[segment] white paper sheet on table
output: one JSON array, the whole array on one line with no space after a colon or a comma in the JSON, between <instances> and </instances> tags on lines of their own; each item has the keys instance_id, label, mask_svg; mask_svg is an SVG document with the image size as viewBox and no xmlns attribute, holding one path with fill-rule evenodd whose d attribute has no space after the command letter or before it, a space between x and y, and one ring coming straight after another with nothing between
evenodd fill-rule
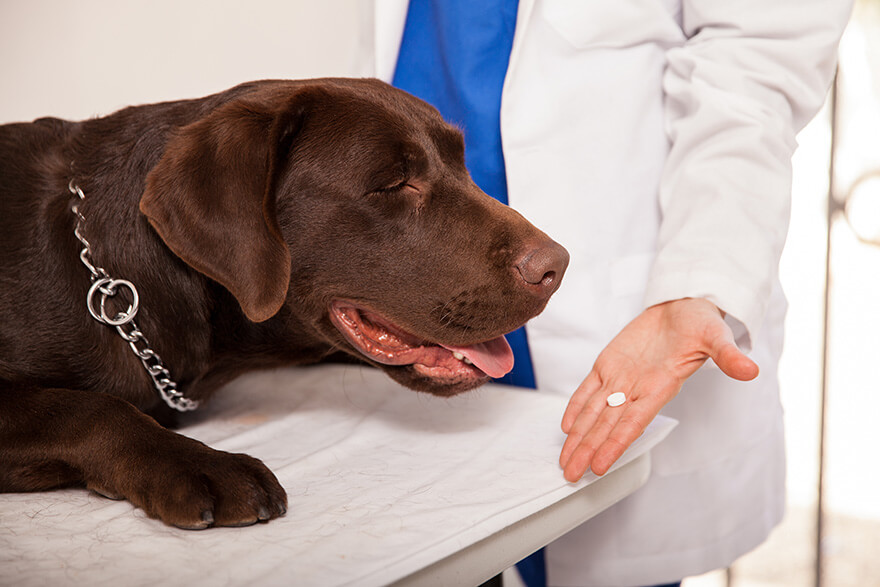
<instances>
[{"instance_id":1,"label":"white paper sheet on table","mask_svg":"<svg viewBox=\"0 0 880 587\"><path fill-rule=\"evenodd\" d=\"M0 495L0 585L359 585L385 585L472 544L562 499L596 479L590 475L575 485L564 482L556 460L564 438L558 427L566 399L491 385L452 399L437 398L403 389L377 370L350 366L326 366L264 372L241 378L223 389L183 432L221 450L248 453L266 462L288 492L289 512L283 519L247 528L220 528L199 532L181 531L152 520L126 502L110 501L83 490ZM646 452L669 432L675 422L660 417L621 460L621 464Z\"/></svg>"}]
</instances>

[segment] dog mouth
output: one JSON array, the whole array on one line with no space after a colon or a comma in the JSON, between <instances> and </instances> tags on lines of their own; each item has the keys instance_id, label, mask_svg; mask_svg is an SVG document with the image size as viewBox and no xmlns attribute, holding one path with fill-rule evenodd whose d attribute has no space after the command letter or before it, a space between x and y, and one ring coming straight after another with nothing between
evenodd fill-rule
<instances>
[{"instance_id":1,"label":"dog mouth","mask_svg":"<svg viewBox=\"0 0 880 587\"><path fill-rule=\"evenodd\" d=\"M391 366L409 366L419 375L445 385L479 384L490 378L500 378L512 370L514 361L512 350L504 336L467 346L455 346L425 340L409 333L377 313L344 301L333 301L330 310L330 319L348 342L367 358L381 364Z\"/></svg>"}]
</instances>

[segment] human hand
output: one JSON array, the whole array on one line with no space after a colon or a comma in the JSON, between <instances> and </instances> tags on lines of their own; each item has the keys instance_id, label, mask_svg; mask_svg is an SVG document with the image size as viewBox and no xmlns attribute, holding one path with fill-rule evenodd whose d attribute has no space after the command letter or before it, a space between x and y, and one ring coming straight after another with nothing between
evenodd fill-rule
<instances>
[{"instance_id":1,"label":"human hand","mask_svg":"<svg viewBox=\"0 0 880 587\"><path fill-rule=\"evenodd\" d=\"M719 309L707 300L699 298L685 298L650 307L628 324L599 355L591 371L572 396L563 417L562 430L568 435L559 458L567 481L578 481L589 469L602 476L644 430L664 405L677 395L684 381L710 357L727 376L744 381L754 379L758 374L758 366L737 348L733 334ZM609 407L605 399L614 392L624 392L626 403L617 407Z\"/></svg>"}]
</instances>

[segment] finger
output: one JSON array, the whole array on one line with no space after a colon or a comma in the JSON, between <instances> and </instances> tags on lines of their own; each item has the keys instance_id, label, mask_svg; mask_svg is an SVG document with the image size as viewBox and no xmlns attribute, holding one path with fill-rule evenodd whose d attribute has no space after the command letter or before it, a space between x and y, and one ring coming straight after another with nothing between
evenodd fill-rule
<instances>
[{"instance_id":1,"label":"finger","mask_svg":"<svg viewBox=\"0 0 880 587\"><path fill-rule=\"evenodd\" d=\"M585 436L592 431L594 427L599 420L607 406L605 398L607 390L603 389L592 394L583 405L574 422L570 427L560 455L560 466L566 467L570 458L575 451L581 444Z\"/></svg>"},{"instance_id":2,"label":"finger","mask_svg":"<svg viewBox=\"0 0 880 587\"><path fill-rule=\"evenodd\" d=\"M613 423L611 429L606 431L597 426L594 437L592 430L579 442L585 453L579 453L576 448L564 469L564 475L567 480L576 481L590 468L597 475L604 475L640 435L668 401L677 393L674 384L657 386L652 393L645 393L645 388L631 390L630 397L623 406L606 410L613 417L606 420L604 412L602 420Z\"/></svg>"},{"instance_id":3,"label":"finger","mask_svg":"<svg viewBox=\"0 0 880 587\"><path fill-rule=\"evenodd\" d=\"M712 341L709 351L709 355L716 364L727 376L740 381L748 381L754 379L759 373L759 368L757 364L740 350L736 344L732 332L725 324L724 332L720 334Z\"/></svg>"},{"instance_id":4,"label":"finger","mask_svg":"<svg viewBox=\"0 0 880 587\"><path fill-rule=\"evenodd\" d=\"M589 470L599 447L603 445L616 424L618 408L609 408L604 411L601 418L594 425L571 449L570 455L563 467L563 475L568 482L576 482Z\"/></svg>"},{"instance_id":5,"label":"finger","mask_svg":"<svg viewBox=\"0 0 880 587\"><path fill-rule=\"evenodd\" d=\"M645 414L638 406L634 405L625 412L607 438L596 450L590 464L592 471L599 476L606 474L611 467L643 432L655 414Z\"/></svg>"},{"instance_id":6,"label":"finger","mask_svg":"<svg viewBox=\"0 0 880 587\"><path fill-rule=\"evenodd\" d=\"M589 398L601 387L601 380L594 369L585 379L573 394L570 399L562 418L561 426L563 431L568 434L575 421L582 411Z\"/></svg>"}]
</instances>

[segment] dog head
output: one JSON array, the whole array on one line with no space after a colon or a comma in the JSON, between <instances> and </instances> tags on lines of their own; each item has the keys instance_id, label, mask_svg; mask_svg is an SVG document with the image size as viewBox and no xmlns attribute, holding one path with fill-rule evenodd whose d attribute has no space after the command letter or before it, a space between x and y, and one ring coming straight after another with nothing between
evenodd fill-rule
<instances>
[{"instance_id":1,"label":"dog head","mask_svg":"<svg viewBox=\"0 0 880 587\"><path fill-rule=\"evenodd\" d=\"M257 323L272 318L284 306L312 329L316 338L380 367L406 386L443 395L464 391L509 371L514 358L503 336L539 313L558 286L568 263L568 253L512 209L487 196L472 182L464 164L463 136L426 103L376 80L336 80L255 83L176 132L148 177L140 207L169 249L191 266L232 292L248 319Z\"/></svg>"}]
</instances>

